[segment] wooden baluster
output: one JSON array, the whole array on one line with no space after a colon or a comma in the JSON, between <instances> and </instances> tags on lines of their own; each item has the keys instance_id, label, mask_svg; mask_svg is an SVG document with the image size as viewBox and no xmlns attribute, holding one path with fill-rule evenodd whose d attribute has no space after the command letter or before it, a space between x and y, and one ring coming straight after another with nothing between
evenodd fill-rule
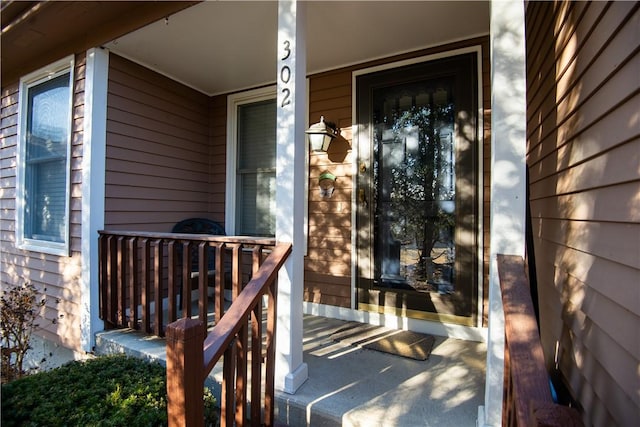
<instances>
[{"instance_id":1,"label":"wooden baluster","mask_svg":"<svg viewBox=\"0 0 640 427\"><path fill-rule=\"evenodd\" d=\"M198 270L199 274L198 281L198 298L199 318L203 324L205 335L207 330L208 300L208 244L205 240L198 245Z\"/></svg>"},{"instance_id":2,"label":"wooden baluster","mask_svg":"<svg viewBox=\"0 0 640 427\"><path fill-rule=\"evenodd\" d=\"M509 353L508 343L505 341L504 362L504 366L503 391L504 389L503 398L503 414L502 426L509 427L515 426L516 420L514 416L515 402L513 396L513 386L511 372L511 367Z\"/></svg>"},{"instance_id":3,"label":"wooden baluster","mask_svg":"<svg viewBox=\"0 0 640 427\"><path fill-rule=\"evenodd\" d=\"M247 390L246 386L247 368L248 324L246 317L243 321L243 325L238 332L236 343L236 355L237 359L236 366L236 426L243 426L246 418L246 406ZM232 287L233 301L235 302L243 287L242 280L242 244L233 244L232 249Z\"/></svg>"},{"instance_id":4,"label":"wooden baluster","mask_svg":"<svg viewBox=\"0 0 640 427\"><path fill-rule=\"evenodd\" d=\"M102 234L99 239L100 259L100 280L101 290L100 309L101 317L105 322L105 326L107 329L114 326L114 303L112 297L114 288L112 284L113 271L112 264L113 255L111 250L112 242L112 236Z\"/></svg>"},{"instance_id":5,"label":"wooden baluster","mask_svg":"<svg viewBox=\"0 0 640 427\"><path fill-rule=\"evenodd\" d=\"M263 246L261 245L255 245L252 250L252 276L257 273L262 262L262 256Z\"/></svg>"},{"instance_id":6,"label":"wooden baluster","mask_svg":"<svg viewBox=\"0 0 640 427\"><path fill-rule=\"evenodd\" d=\"M215 323L218 323L221 317L224 313L224 301L225 279L225 264L224 262L225 246L224 242L216 244L215 259L215 291L214 301Z\"/></svg>"},{"instance_id":7,"label":"wooden baluster","mask_svg":"<svg viewBox=\"0 0 640 427\"><path fill-rule=\"evenodd\" d=\"M253 309L251 317L251 410L251 414L252 425L261 425L261 405L262 375L261 371L262 365L262 299L260 299ZM252 277L256 274L260 266L261 258L262 246L256 244L252 251Z\"/></svg>"},{"instance_id":8,"label":"wooden baluster","mask_svg":"<svg viewBox=\"0 0 640 427\"><path fill-rule=\"evenodd\" d=\"M99 262L98 267L99 289L99 317L104 320L107 319L105 307L106 305L106 285L107 281L106 272L107 271L106 264L106 255L105 244L106 240L103 234L99 234L98 243L98 258Z\"/></svg>"},{"instance_id":9,"label":"wooden baluster","mask_svg":"<svg viewBox=\"0 0 640 427\"><path fill-rule=\"evenodd\" d=\"M151 264L150 254L151 256L150 246L150 242L148 238L143 238L141 241L142 252L141 281L141 294L142 316L142 328L145 333L151 333L151 314L150 307L151 285L151 276L150 272Z\"/></svg>"},{"instance_id":10,"label":"wooden baluster","mask_svg":"<svg viewBox=\"0 0 640 427\"><path fill-rule=\"evenodd\" d=\"M153 269L154 285L154 307L155 305L154 314L154 334L158 336L164 336L163 323L163 283L162 279L163 267L163 249L162 240L158 239L153 242L153 249L154 265Z\"/></svg>"},{"instance_id":11,"label":"wooden baluster","mask_svg":"<svg viewBox=\"0 0 640 427\"><path fill-rule=\"evenodd\" d=\"M221 427L225 426L230 427L234 425L234 412L235 408L234 399L234 393L235 383L234 379L235 375L235 365L236 357L235 352L236 346L234 342L231 342L227 349L225 350L223 358L223 378L221 394L221 416L220 425Z\"/></svg>"},{"instance_id":12,"label":"wooden baluster","mask_svg":"<svg viewBox=\"0 0 640 427\"><path fill-rule=\"evenodd\" d=\"M236 426L242 427L247 417L246 411L247 393L247 368L248 326L247 317L242 320L243 325L238 332L238 335L236 341L236 355L237 359L236 366L236 385L235 389L236 393L235 402L235 412Z\"/></svg>"},{"instance_id":13,"label":"wooden baluster","mask_svg":"<svg viewBox=\"0 0 640 427\"><path fill-rule=\"evenodd\" d=\"M191 317L192 313L191 304L191 270L192 266L191 249L191 242L185 240L182 243L182 293L182 311L183 309L182 317Z\"/></svg>"},{"instance_id":14,"label":"wooden baluster","mask_svg":"<svg viewBox=\"0 0 640 427\"><path fill-rule=\"evenodd\" d=\"M108 297L109 307L109 319L113 326L117 326L117 305L118 301L117 294L117 253L116 236L109 236L109 258L108 262L109 272L109 283L108 287L109 293Z\"/></svg>"},{"instance_id":15,"label":"wooden baluster","mask_svg":"<svg viewBox=\"0 0 640 427\"><path fill-rule=\"evenodd\" d=\"M133 329L138 329L138 269L137 238L132 237L127 240L128 247L127 251L128 255L128 268L129 274L128 278L129 300L129 309L130 313L129 318L129 327Z\"/></svg>"},{"instance_id":16,"label":"wooden baluster","mask_svg":"<svg viewBox=\"0 0 640 427\"><path fill-rule=\"evenodd\" d=\"M241 254L241 244L233 244L227 246L231 246L232 250L232 288L233 302L237 299L238 294L242 291L242 277Z\"/></svg>"},{"instance_id":17,"label":"wooden baluster","mask_svg":"<svg viewBox=\"0 0 640 427\"><path fill-rule=\"evenodd\" d=\"M265 374L265 414L264 425L269 427L274 425L275 383L274 373L275 369L275 349L277 308L277 278L269 286L267 308L267 338L266 351Z\"/></svg>"},{"instance_id":18,"label":"wooden baluster","mask_svg":"<svg viewBox=\"0 0 640 427\"><path fill-rule=\"evenodd\" d=\"M124 236L119 236L117 239L117 297L118 304L117 305L118 308L117 325L122 327L127 325L126 309L127 305L126 303L127 291L126 287L127 283L126 278L126 241Z\"/></svg>"},{"instance_id":19,"label":"wooden baluster","mask_svg":"<svg viewBox=\"0 0 640 427\"><path fill-rule=\"evenodd\" d=\"M177 318L177 308L176 304L177 294L177 282L176 278L177 274L176 269L177 271L176 240L169 240L167 244L168 258L168 322L174 322Z\"/></svg>"}]
</instances>

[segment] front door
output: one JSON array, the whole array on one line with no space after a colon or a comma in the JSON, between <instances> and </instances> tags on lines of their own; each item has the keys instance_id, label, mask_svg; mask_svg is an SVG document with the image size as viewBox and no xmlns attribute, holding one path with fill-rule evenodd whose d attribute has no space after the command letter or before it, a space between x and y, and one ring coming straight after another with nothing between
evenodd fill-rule
<instances>
[{"instance_id":1,"label":"front door","mask_svg":"<svg viewBox=\"0 0 640 427\"><path fill-rule=\"evenodd\" d=\"M356 194L357 298L359 309L423 319L473 325L477 314L478 278L478 210L477 53L473 52L357 76L358 170Z\"/></svg>"}]
</instances>

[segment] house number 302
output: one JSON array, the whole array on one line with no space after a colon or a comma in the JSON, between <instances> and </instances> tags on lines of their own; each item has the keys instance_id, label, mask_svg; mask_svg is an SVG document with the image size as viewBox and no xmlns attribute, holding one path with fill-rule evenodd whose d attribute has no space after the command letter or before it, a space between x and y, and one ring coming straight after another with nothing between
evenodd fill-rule
<instances>
[{"instance_id":1,"label":"house number 302","mask_svg":"<svg viewBox=\"0 0 640 427\"><path fill-rule=\"evenodd\" d=\"M288 85L291 77L291 70L289 66L285 64L281 67L279 75L280 80L284 85ZM291 89L286 87L282 89L283 98L282 96L281 107L283 108L286 106L291 104ZM284 42L284 55L280 60L284 61L288 60L291 55L291 50L290 41L286 40Z\"/></svg>"}]
</instances>

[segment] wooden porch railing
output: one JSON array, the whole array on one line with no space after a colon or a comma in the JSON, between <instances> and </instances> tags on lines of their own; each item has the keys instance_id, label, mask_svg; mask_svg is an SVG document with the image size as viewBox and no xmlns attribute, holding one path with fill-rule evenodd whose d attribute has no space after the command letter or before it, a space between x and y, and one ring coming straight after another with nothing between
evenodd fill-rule
<instances>
[{"instance_id":1,"label":"wooden porch railing","mask_svg":"<svg viewBox=\"0 0 640 427\"><path fill-rule=\"evenodd\" d=\"M107 328L131 328L160 336L164 335L166 325L182 317L192 317L191 291L195 281L198 293L198 317L205 329L213 322L208 321L209 303L213 302L214 322L219 321L224 312L224 295L225 287L230 290L234 299L275 245L275 240L267 238L237 237L187 234L117 231L99 231L99 241L100 265L99 271L100 301L100 316ZM178 295L182 295L182 305L178 306ZM214 295L209 297L209 290L212 286Z\"/></svg>"},{"instance_id":2,"label":"wooden porch railing","mask_svg":"<svg viewBox=\"0 0 640 427\"><path fill-rule=\"evenodd\" d=\"M253 426L272 426L274 422L274 388L277 273L291 252L291 243L277 245L234 301L228 310L205 339L201 320L184 318L170 324L167 329L167 370L168 416L169 426L204 426L203 385L208 374L223 355L223 376L220 426L243 426L249 423ZM263 295L268 295L266 331L262 327L263 311ZM247 414L248 380L250 376L250 410ZM263 361L264 365L264 406L262 402Z\"/></svg>"},{"instance_id":3,"label":"wooden porch railing","mask_svg":"<svg viewBox=\"0 0 640 427\"><path fill-rule=\"evenodd\" d=\"M584 426L580 416L575 409L553 403L548 374L545 367L544 356L531 297L529 283L525 271L524 259L518 256L498 255L497 260L505 319L505 387L502 426L532 427L537 426L559 427Z\"/></svg>"}]
</instances>

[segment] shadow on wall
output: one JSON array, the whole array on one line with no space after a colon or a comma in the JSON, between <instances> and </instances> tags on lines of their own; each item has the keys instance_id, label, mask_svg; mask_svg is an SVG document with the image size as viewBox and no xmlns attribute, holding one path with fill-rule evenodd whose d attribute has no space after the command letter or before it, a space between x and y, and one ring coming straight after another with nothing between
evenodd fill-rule
<instances>
[{"instance_id":1,"label":"shadow on wall","mask_svg":"<svg viewBox=\"0 0 640 427\"><path fill-rule=\"evenodd\" d=\"M561 392L560 400L570 401L572 395L581 402L596 402L581 408L588 424L628 424L636 419L638 407L633 397L637 390L637 378L621 374L635 370L638 361L631 356L638 311L631 301L635 301L639 247L632 234L637 211L633 201L637 190L628 184L637 181L637 146L630 142L638 133L637 119L630 119L628 112L636 110L626 82L632 81L637 73L636 39L631 29L638 5L629 3L571 3L553 4L542 2L528 7L530 30L538 44L526 47L537 54L528 57L528 164L531 177L530 198L539 290L541 335L547 366ZM590 21L583 18L598 15L598 20Z\"/></svg>"}]
</instances>

